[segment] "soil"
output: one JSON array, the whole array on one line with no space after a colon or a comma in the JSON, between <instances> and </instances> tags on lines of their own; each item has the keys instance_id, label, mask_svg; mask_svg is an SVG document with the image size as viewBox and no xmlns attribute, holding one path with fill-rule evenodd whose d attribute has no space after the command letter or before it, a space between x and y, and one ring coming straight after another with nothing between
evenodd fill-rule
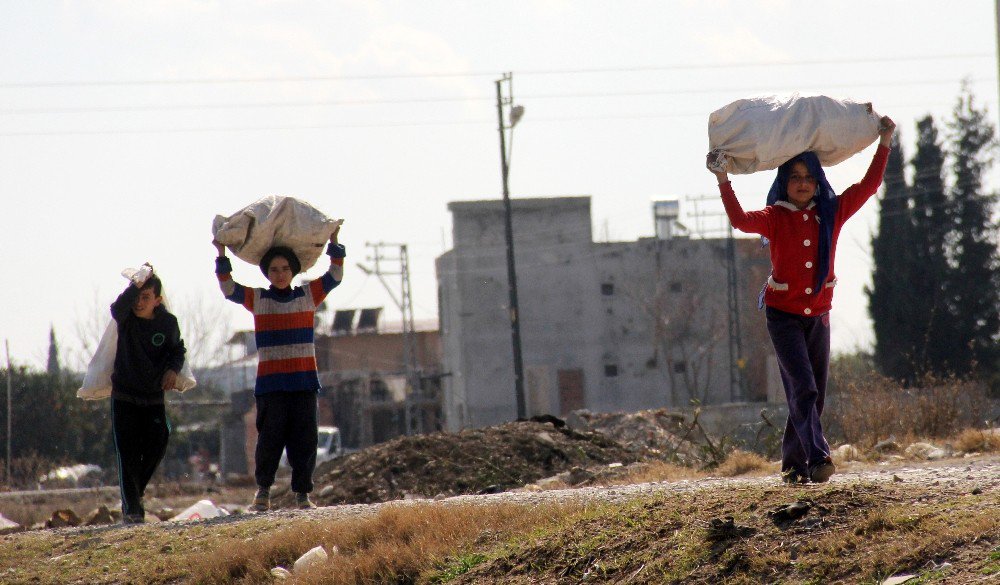
<instances>
[{"instance_id":1,"label":"soil","mask_svg":"<svg viewBox=\"0 0 1000 585\"><path fill-rule=\"evenodd\" d=\"M325 462L318 467L314 475L315 490L311 498L318 505L374 503L417 497L427 498L504 492L565 472L620 463L624 466L637 461L640 456L600 433L574 431L557 420L552 423L524 421L485 428L398 438L354 454ZM292 505L292 494L276 492L272 503L282 508Z\"/></svg>"}]
</instances>

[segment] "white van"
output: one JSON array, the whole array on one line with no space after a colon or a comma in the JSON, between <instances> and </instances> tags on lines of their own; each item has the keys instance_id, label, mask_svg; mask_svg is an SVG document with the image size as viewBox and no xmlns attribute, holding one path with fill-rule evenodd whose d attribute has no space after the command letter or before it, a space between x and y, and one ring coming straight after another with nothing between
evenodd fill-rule
<instances>
[{"instance_id":1,"label":"white van","mask_svg":"<svg viewBox=\"0 0 1000 585\"><path fill-rule=\"evenodd\" d=\"M339 428L334 426L318 426L318 441L316 461L317 464L338 457L343 454L343 450ZM287 450L281 454L280 467L289 467L287 456Z\"/></svg>"}]
</instances>

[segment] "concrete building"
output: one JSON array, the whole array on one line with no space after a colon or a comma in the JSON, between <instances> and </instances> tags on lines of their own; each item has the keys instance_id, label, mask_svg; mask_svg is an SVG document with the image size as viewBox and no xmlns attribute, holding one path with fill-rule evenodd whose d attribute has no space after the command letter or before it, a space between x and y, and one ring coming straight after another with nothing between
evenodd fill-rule
<instances>
[{"instance_id":1,"label":"concrete building","mask_svg":"<svg viewBox=\"0 0 1000 585\"><path fill-rule=\"evenodd\" d=\"M739 361L744 382L736 387L730 383L729 318L726 239L696 239L687 237L666 218L657 218L658 237L629 242L593 242L589 196L513 200L513 221L528 415L547 414L563 415L580 407L601 412L624 411L740 401L765 401L774 391L773 355L755 298L770 269L768 256L756 240L736 239L736 271L743 353ZM453 217L453 248L437 259L440 331L444 357L444 410L447 429L479 427L512 420L516 417L502 201L463 201L448 204Z\"/></svg>"}]
</instances>

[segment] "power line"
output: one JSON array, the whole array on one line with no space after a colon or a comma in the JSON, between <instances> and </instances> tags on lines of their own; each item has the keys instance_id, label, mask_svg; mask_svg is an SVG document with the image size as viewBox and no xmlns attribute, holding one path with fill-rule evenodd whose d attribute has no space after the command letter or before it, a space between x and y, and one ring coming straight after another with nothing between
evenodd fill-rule
<instances>
[{"instance_id":1,"label":"power line","mask_svg":"<svg viewBox=\"0 0 1000 585\"><path fill-rule=\"evenodd\" d=\"M468 72L442 72L399 74L357 74L298 76L220 77L212 78L109 80L51 81L0 83L0 89L33 88L100 87L230 84L279 83L338 81L358 81L447 78L471 78L497 75L495 71L472 71ZM807 60L744 61L710 64L687 64L617 67L604 67L561 69L543 69L518 71L518 76L593 74L732 69L785 66L804 66L945 60L960 60L978 58L994 58L993 53L966 53L961 54L858 58Z\"/></svg>"},{"instance_id":2,"label":"power line","mask_svg":"<svg viewBox=\"0 0 1000 585\"><path fill-rule=\"evenodd\" d=\"M451 103L456 102L486 102L494 98L483 96L444 96L407 98L306 100L254 102L124 105L119 106L12 108L0 110L0 115L78 114L87 113L119 113L165 111L257 109L337 106L356 106ZM731 86L724 87L604 92L530 94L523 97L523 101L538 100L619 97L653 97L669 95L691 95L721 93L782 92L796 91L801 85L784 87L766 86L735 88ZM904 80L893 82L882 81L871 83L823 84L823 89L848 89L868 87L895 87L960 83L968 78L953 79Z\"/></svg>"}]
</instances>

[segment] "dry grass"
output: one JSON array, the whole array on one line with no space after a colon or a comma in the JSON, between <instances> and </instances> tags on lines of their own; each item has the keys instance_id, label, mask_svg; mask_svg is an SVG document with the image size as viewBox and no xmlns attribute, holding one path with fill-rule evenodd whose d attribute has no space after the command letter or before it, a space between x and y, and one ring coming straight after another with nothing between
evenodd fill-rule
<instances>
[{"instance_id":1,"label":"dry grass","mask_svg":"<svg viewBox=\"0 0 1000 585\"><path fill-rule=\"evenodd\" d=\"M967 453L977 452L980 453L994 453L1000 451L1000 430L996 429L965 429L958 434L952 441L953 448L959 451Z\"/></svg>"},{"instance_id":2,"label":"dry grass","mask_svg":"<svg viewBox=\"0 0 1000 585\"><path fill-rule=\"evenodd\" d=\"M264 539L252 539L209 552L190 561L194 580L201 583L271 583L270 569L279 565L291 570L294 560L310 549L321 544L328 552L338 550L327 562L295 576L296 582L334 585L352 583L406 583L451 555L461 554L473 547L488 547L512 535L526 532L575 510L576 506L549 505L533 507L510 505L421 505L389 505L371 516L331 522L300 523L291 528L276 531Z\"/></svg>"},{"instance_id":3,"label":"dry grass","mask_svg":"<svg viewBox=\"0 0 1000 585\"><path fill-rule=\"evenodd\" d=\"M774 465L757 453L743 451L737 449L727 454L726 459L715 470L716 474L726 477L730 477L751 474L756 474L769 473L775 471Z\"/></svg>"},{"instance_id":4,"label":"dry grass","mask_svg":"<svg viewBox=\"0 0 1000 585\"><path fill-rule=\"evenodd\" d=\"M705 475L691 468L664 461L654 461L606 485L621 485L690 479L705 477Z\"/></svg>"},{"instance_id":5,"label":"dry grass","mask_svg":"<svg viewBox=\"0 0 1000 585\"><path fill-rule=\"evenodd\" d=\"M838 390L828 412L833 437L866 449L893 435L899 442L912 442L920 438L941 439L956 435L964 429L981 427L987 422L980 419L982 413L987 411L987 387L981 383L956 379L927 377L914 387L905 388L893 380L872 372L862 374L840 374L835 385Z\"/></svg>"}]
</instances>

